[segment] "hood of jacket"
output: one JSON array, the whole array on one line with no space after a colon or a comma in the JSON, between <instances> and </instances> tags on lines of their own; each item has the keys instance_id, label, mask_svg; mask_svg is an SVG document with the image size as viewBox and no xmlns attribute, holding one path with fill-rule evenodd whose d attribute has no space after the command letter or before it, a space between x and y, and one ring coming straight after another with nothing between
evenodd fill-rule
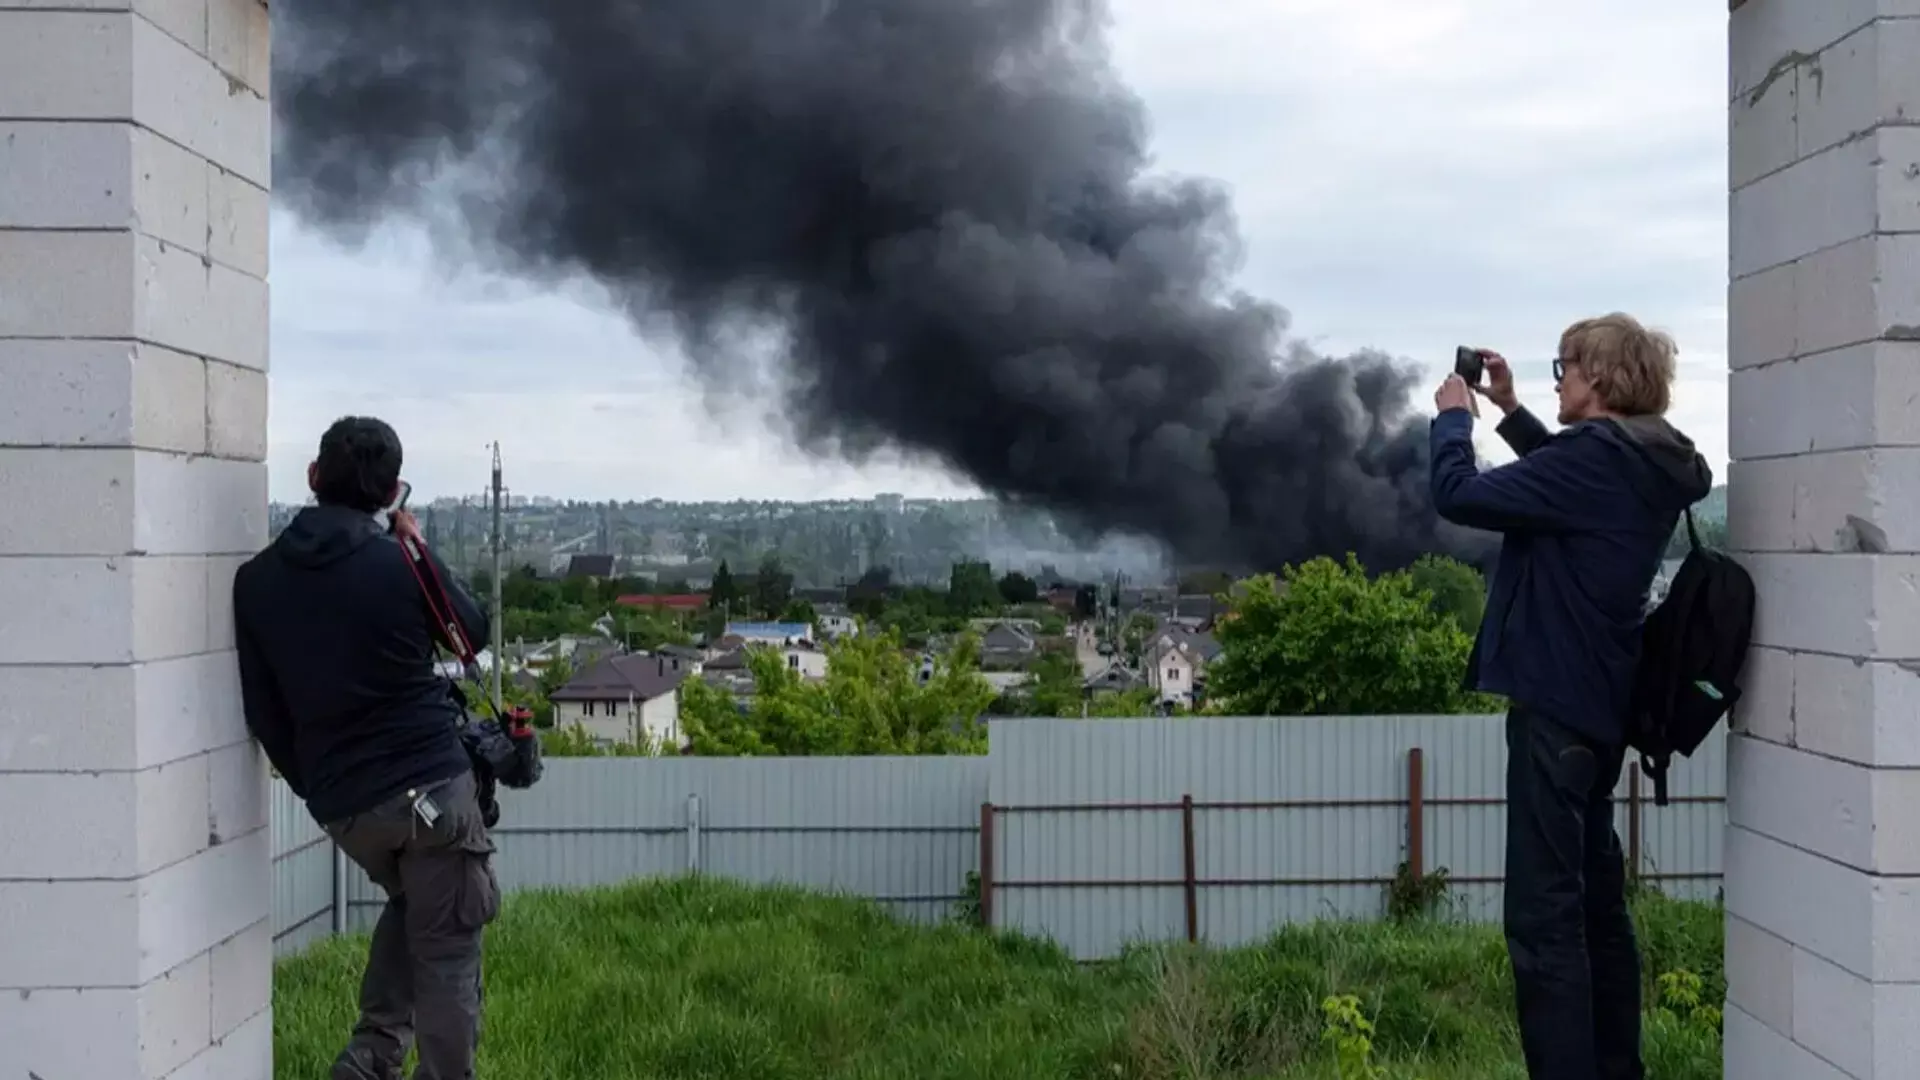
<instances>
[{"instance_id":1,"label":"hood of jacket","mask_svg":"<svg viewBox=\"0 0 1920 1080\"><path fill-rule=\"evenodd\" d=\"M306 568L317 568L339 561L368 543L384 535L387 531L374 516L345 507L321 505L303 508L275 540L273 547L280 557L291 565Z\"/></svg>"},{"instance_id":2,"label":"hood of jacket","mask_svg":"<svg viewBox=\"0 0 1920 1080\"><path fill-rule=\"evenodd\" d=\"M1690 438L1660 416L1640 416L1600 421L1598 426L1612 434L1616 442L1640 461L1643 466L1636 478L1636 487L1653 502L1681 510L1702 500L1713 487L1713 471Z\"/></svg>"}]
</instances>

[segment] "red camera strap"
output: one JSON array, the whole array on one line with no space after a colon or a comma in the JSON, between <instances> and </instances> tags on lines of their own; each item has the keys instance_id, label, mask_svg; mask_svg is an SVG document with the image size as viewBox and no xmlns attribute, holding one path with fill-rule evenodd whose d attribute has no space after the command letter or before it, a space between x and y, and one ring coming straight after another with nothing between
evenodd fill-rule
<instances>
[{"instance_id":1,"label":"red camera strap","mask_svg":"<svg viewBox=\"0 0 1920 1080\"><path fill-rule=\"evenodd\" d=\"M445 644L465 668L477 667L477 654L459 621L447 589L431 559L427 557L424 544L411 538L402 538L400 542L408 557L409 568L412 573Z\"/></svg>"}]
</instances>

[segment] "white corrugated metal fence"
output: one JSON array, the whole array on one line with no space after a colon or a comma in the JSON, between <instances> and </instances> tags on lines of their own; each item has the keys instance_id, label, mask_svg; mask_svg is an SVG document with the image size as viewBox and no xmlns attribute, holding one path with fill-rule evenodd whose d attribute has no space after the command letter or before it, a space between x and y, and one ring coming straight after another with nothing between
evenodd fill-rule
<instances>
[{"instance_id":1,"label":"white corrugated metal fence","mask_svg":"<svg viewBox=\"0 0 1920 1080\"><path fill-rule=\"evenodd\" d=\"M1423 869L1445 868L1454 881L1449 902L1466 918L1497 915L1504 823L1504 718L1471 716L994 721L986 758L550 758L546 778L531 791L504 794L497 867L505 887L582 887L698 871L751 882L778 882L875 898L909 919L946 918L982 864L981 821L990 818L989 907L995 925L1054 938L1083 959L1112 956L1129 941L1195 937L1222 945L1257 939L1287 920L1379 916L1388 881L1409 857L1409 835L1417 832ZM1725 738L1717 733L1698 757L1676 768L1673 806L1655 809L1647 786L1635 829L1623 775L1616 824L1648 875L1670 892L1709 896L1719 885ZM284 954L336 930L369 927L383 899L356 867L342 864L296 798L275 783L275 945Z\"/></svg>"}]
</instances>

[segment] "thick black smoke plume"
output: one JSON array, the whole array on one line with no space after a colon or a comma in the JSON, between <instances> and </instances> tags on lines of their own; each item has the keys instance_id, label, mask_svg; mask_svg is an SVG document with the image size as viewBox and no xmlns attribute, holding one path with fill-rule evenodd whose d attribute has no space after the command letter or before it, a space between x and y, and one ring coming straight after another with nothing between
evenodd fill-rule
<instances>
[{"instance_id":1,"label":"thick black smoke plume","mask_svg":"<svg viewBox=\"0 0 1920 1080\"><path fill-rule=\"evenodd\" d=\"M779 331L788 415L807 446L855 458L889 443L933 454L1000 496L1044 506L1087 528L1139 531L1166 540L1183 560L1243 570L1352 550L1374 567L1398 566L1429 550L1477 554L1482 540L1437 522L1427 497L1425 424L1410 408L1415 373L1376 353L1330 361L1284 341L1285 311L1231 291L1241 252L1228 200L1215 184L1149 177L1144 108L1118 81L1104 47L1105 8L1099 0L300 0L276 6L276 195L305 219L346 238L387 217L455 226L463 249L525 278L587 275L609 288L643 327L663 319L701 369L723 370L753 332Z\"/></svg>"}]
</instances>

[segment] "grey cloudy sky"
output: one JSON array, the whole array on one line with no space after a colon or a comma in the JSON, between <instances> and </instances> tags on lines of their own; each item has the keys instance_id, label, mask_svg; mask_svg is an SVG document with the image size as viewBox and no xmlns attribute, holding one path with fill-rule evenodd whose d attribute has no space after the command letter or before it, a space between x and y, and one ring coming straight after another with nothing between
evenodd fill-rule
<instances>
[{"instance_id":1,"label":"grey cloudy sky","mask_svg":"<svg viewBox=\"0 0 1920 1080\"><path fill-rule=\"evenodd\" d=\"M1635 0L1580 5L1508 0L1114 0L1113 44L1122 69L1150 108L1160 169L1219 178L1231 186L1249 251L1240 284L1291 309L1294 333L1326 352L1371 346L1432 363L1436 381L1457 342L1486 344L1522 361L1523 396L1546 407L1552 395L1545 364L1565 323L1606 310L1626 309L1676 335L1683 355L1673 417L1725 474L1725 11L1709 4ZM888 491L961 495L968 485L923 462L868 463L859 468L806 458L785 444L765 401L737 401L721 416L681 378L677 359L637 340L587 292L556 296L434 265L420 237L388 234L357 253L338 249L275 213L271 469L274 498L302 499L305 464L324 425L346 412L374 412L397 425L407 445L408 476L425 496L477 491L486 477L488 440L501 438L514 490L580 498L817 498Z\"/></svg>"}]
</instances>

